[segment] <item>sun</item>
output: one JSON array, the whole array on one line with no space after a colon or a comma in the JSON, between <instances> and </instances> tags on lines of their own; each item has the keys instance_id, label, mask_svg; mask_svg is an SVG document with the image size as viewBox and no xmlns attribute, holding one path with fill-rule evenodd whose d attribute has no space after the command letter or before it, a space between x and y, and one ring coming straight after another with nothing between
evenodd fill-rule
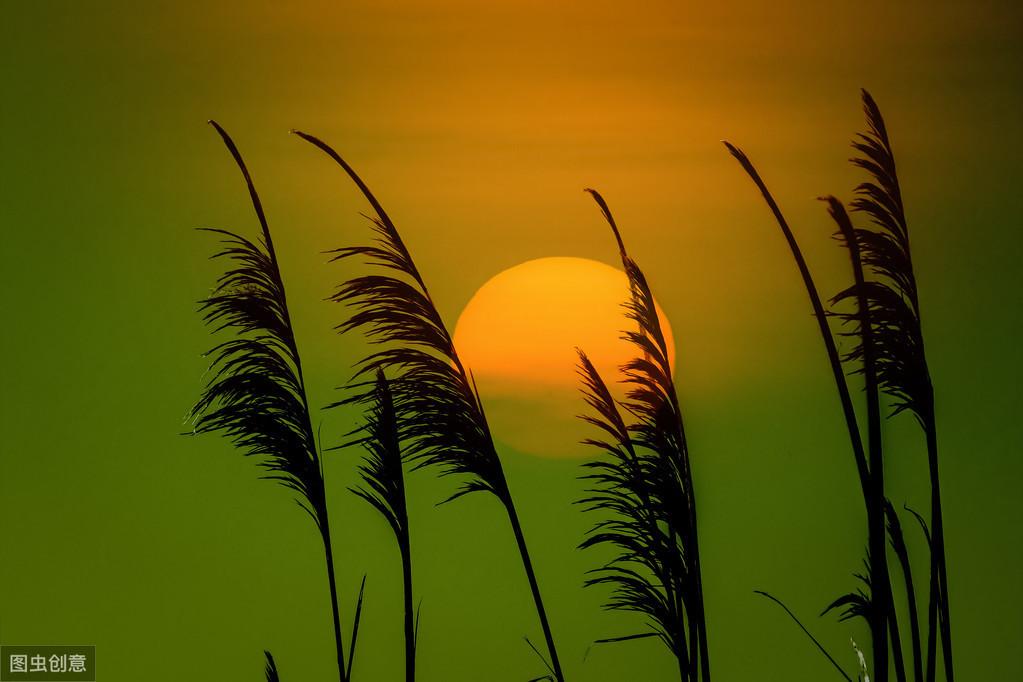
<instances>
[{"instance_id":1,"label":"sun","mask_svg":"<svg viewBox=\"0 0 1023 682\"><path fill-rule=\"evenodd\" d=\"M575 257L548 257L521 263L494 276L477 291L460 315L455 328L454 340L464 364L471 370L483 400L495 440L527 454L559 458L581 457L591 453L577 442L594 434L575 416L585 411L577 371L577 347L584 350L607 381L622 396L620 366L635 356L635 349L620 336L631 325L622 306L630 293L625 272L600 262ZM669 349L669 362L674 363L674 344L670 324L658 305L657 310Z\"/></svg>"}]
</instances>

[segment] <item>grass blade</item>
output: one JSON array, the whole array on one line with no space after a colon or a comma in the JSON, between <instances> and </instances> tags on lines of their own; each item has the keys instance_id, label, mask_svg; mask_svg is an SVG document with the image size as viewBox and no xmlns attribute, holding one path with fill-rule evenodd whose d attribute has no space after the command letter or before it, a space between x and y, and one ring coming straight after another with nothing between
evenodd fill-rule
<instances>
[{"instance_id":1,"label":"grass blade","mask_svg":"<svg viewBox=\"0 0 1023 682\"><path fill-rule=\"evenodd\" d=\"M781 601L772 595L764 591L756 590L754 592L772 601L782 608L833 666L847 682L852 682L851 678L841 667L814 636L810 632L787 606Z\"/></svg>"}]
</instances>

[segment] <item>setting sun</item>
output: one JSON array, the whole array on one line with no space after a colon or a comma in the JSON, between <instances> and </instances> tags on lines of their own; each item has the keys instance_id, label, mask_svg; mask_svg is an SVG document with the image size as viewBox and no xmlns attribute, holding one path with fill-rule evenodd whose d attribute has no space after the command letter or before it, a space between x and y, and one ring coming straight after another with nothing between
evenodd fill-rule
<instances>
[{"instance_id":1,"label":"setting sun","mask_svg":"<svg viewBox=\"0 0 1023 682\"><path fill-rule=\"evenodd\" d=\"M600 262L574 257L548 257L521 263L494 276L479 289L462 312L455 328L455 342L464 361L472 371L488 410L495 438L531 454L559 457L585 455L586 451L575 444L586 430L573 419L578 412L577 347L585 351L613 388L621 378L618 367L633 357L636 350L619 337L629 323L622 305L628 297L628 281L623 271ZM670 325L659 306L658 312L669 348L669 359L674 367L674 345Z\"/></svg>"}]
</instances>

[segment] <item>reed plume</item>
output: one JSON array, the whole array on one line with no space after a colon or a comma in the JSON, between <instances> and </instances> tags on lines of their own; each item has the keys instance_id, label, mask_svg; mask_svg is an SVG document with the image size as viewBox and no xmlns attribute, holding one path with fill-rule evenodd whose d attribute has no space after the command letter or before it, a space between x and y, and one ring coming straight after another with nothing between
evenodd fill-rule
<instances>
[{"instance_id":1,"label":"reed plume","mask_svg":"<svg viewBox=\"0 0 1023 682\"><path fill-rule=\"evenodd\" d=\"M231 332L231 337L206 353L213 358L207 384L190 415L196 433L221 432L248 456L256 457L265 477L293 491L297 503L314 521L323 542L331 601L340 682L348 682L343 645L322 466L312 426L302 366L274 244L260 200L247 167L228 132L211 120L245 179L262 233L259 243L227 230L208 229L221 238L222 249L212 257L228 259L228 269L219 279L211 295L200 303L200 313L214 332Z\"/></svg>"},{"instance_id":2,"label":"reed plume","mask_svg":"<svg viewBox=\"0 0 1023 682\"><path fill-rule=\"evenodd\" d=\"M580 372L585 400L596 414L582 417L610 437L583 441L601 451L606 458L586 464L587 472L583 478L592 484L588 497L580 501L585 509L611 515L596 524L582 544L583 548L606 544L619 552L605 565L597 569L586 585L611 585L613 594L606 608L643 613L649 620L651 632L603 641L617 641L645 636L658 636L677 658L681 680L711 680L698 542L695 495L685 429L668 358L668 350L652 294L643 271L628 254L608 204L596 190L588 190L614 233L630 287L625 316L635 326L622 334L636 349L636 356L621 368L628 391L620 406L585 353L580 351Z\"/></svg>"},{"instance_id":3,"label":"reed plume","mask_svg":"<svg viewBox=\"0 0 1023 682\"><path fill-rule=\"evenodd\" d=\"M917 285L911 253L909 233L893 151L882 114L870 93L863 89L862 100L868 131L857 135L852 146L859 154L850 161L869 176L856 187L851 209L869 219L870 227L857 228L856 232L864 262L871 270L872 280L868 288L869 313L877 330L878 384L891 403L893 416L905 412L913 414L925 435L931 488L930 551L931 580L928 613L929 640L927 680L934 680L934 632L939 630L946 678L950 682L954 679L946 562L941 504L934 392L925 352Z\"/></svg>"},{"instance_id":4,"label":"reed plume","mask_svg":"<svg viewBox=\"0 0 1023 682\"><path fill-rule=\"evenodd\" d=\"M886 682L888 675L888 648L889 634L898 682L905 682L904 664L895 610L892 602L890 578L887 562L886 538L887 534L886 509L889 504L885 493L884 464L882 449L877 336L870 308L869 286L865 277L862 251L856 231L842 203L832 195L821 199L827 203L829 215L839 228L836 236L849 255L853 276L853 285L832 298L833 305L850 299L854 304L854 311L837 314L852 329L845 334L857 340L855 346L843 359L854 367L853 371L863 375L866 400L870 489L870 495L867 500L868 518L868 559L870 580L866 581L871 587L869 609L865 614L871 627L876 681Z\"/></svg>"},{"instance_id":5,"label":"reed plume","mask_svg":"<svg viewBox=\"0 0 1023 682\"><path fill-rule=\"evenodd\" d=\"M400 429L389 383L381 370L377 372L371 405L364 424L359 430L359 438L348 445L361 444L369 453L358 469L363 483L351 489L353 493L365 500L383 516L392 530L398 546L402 567L403 601L404 618L403 623L406 682L415 682L416 620L413 614L412 570L410 544L409 522L405 490L405 477L400 442Z\"/></svg>"},{"instance_id":6,"label":"reed plume","mask_svg":"<svg viewBox=\"0 0 1023 682\"><path fill-rule=\"evenodd\" d=\"M524 568L550 659L541 656L546 667L558 682L565 680L535 573L515 506L475 383L462 362L421 275L391 219L365 183L342 157L321 139L295 130L298 136L320 149L342 168L371 205L374 214L369 217L378 236L374 245L339 248L331 252L335 262L355 258L382 269L385 273L354 277L340 285L330 300L348 305L352 316L336 328L342 333L360 330L374 343L382 346L360 362L355 380L383 369L391 374L392 401L401 424L405 456L419 467L436 467L443 476L457 476L462 482L446 502L473 492L489 493L499 500L508 516ZM370 391L343 402L363 402L370 399Z\"/></svg>"},{"instance_id":7,"label":"reed plume","mask_svg":"<svg viewBox=\"0 0 1023 682\"><path fill-rule=\"evenodd\" d=\"M936 636L940 631L944 668L949 682L954 678L944 542L942 526L933 386L925 357L916 279L913 269L907 224L891 145L882 115L870 93L861 92L868 130L855 138L853 164L870 177L856 187L851 211L867 216L871 227L854 227L842 203L833 197L825 197L829 212L839 229L839 236L850 256L855 282L832 299L833 304L851 303L854 310L835 313L852 326L853 348L841 358L827 322L827 315L795 240L773 198L744 153L726 142L727 147L758 186L784 233L803 276L825 344L842 403L867 508L868 524L868 572L860 577L868 588L843 596L828 608L846 606L846 615L863 615L871 624L875 681L884 682L888 676L887 643L891 644L893 664L899 682L906 679L906 665L892 596L885 537L899 562L905 583L909 614L913 673L916 682L933 682L936 675ZM931 551L926 653L922 652L921 633L912 570L899 518L885 491L883 458L881 452L880 395L886 395L894 416L905 411L912 413L925 433L931 486L931 527L913 511L922 528ZM868 464L842 369L843 362L864 375L867 405Z\"/></svg>"}]
</instances>

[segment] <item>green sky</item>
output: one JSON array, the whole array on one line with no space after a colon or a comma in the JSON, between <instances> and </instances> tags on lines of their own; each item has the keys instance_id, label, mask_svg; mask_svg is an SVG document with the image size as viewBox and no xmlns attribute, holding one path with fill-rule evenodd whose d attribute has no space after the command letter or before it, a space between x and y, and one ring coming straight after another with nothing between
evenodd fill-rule
<instances>
[{"instance_id":1,"label":"green sky","mask_svg":"<svg viewBox=\"0 0 1023 682\"><path fill-rule=\"evenodd\" d=\"M2 3L0 125L4 375L0 459L0 643L96 645L102 681L261 680L261 650L272 649L286 680L332 680L333 643L320 540L285 490L257 479L257 469L218 437L182 438L184 414L200 391L209 337L194 311L218 272L210 239L192 228L211 225L256 235L257 226L237 172L206 119L214 116L235 136L260 188L275 234L315 405L327 403L359 354L359 344L332 335L341 310L322 301L344 272L324 264L323 250L368 240L364 202L323 157L286 132L301 127L334 143L374 187L402 231L450 325L477 288L502 269L541 256L579 256L615 264L613 243L581 188L602 189L673 325L697 490L712 664L718 680L819 680L834 674L779 611L751 593L761 587L787 599L849 670L865 631L814 615L853 584L865 543L858 486L827 364L796 271L768 212L718 140L730 138L753 156L795 227L825 293L844 286L846 269L816 195L848 196L858 176L846 164L849 137L862 126L857 89L869 86L886 115L898 158L911 229L937 406L957 671L962 680L1012 679L1023 634L1020 372L1023 140L1023 13L1017 3L727 3L713 11L690 3L491 3L405 2L203 3ZM507 522L495 501L480 496L437 508L452 486L427 470L409 478L416 588L423 601L418 665L422 680L526 680L543 672L522 638L541 638ZM502 456L533 553L566 673L572 681L673 679L673 660L652 640L587 649L596 638L635 633L639 620L599 610L604 593L579 587L601 555L574 550L590 521L576 509L578 462L533 457L504 447ZM398 556L384 522L349 493L356 453L333 453L325 463L343 607L349 624L359 579L368 573L366 606L355 679L397 680L402 669ZM926 509L925 464L917 433L909 420L896 420L886 435L894 501ZM344 415L322 413L323 441L333 444L352 424Z\"/></svg>"}]
</instances>

